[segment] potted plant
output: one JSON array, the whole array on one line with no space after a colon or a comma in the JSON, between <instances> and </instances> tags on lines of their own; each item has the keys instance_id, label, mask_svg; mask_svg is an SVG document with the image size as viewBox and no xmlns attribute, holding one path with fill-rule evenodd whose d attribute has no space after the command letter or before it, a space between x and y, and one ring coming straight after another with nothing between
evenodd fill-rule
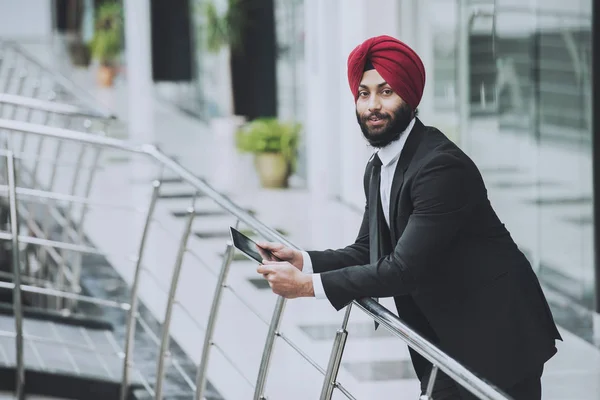
<instances>
[{"instance_id":1,"label":"potted plant","mask_svg":"<svg viewBox=\"0 0 600 400\"><path fill-rule=\"evenodd\" d=\"M93 58L99 62L98 77L99 84L106 87L111 86L116 75L118 58L120 54L122 46L122 10L120 4L113 2L107 2L98 7L94 36L91 43L91 51Z\"/></svg>"},{"instance_id":2,"label":"potted plant","mask_svg":"<svg viewBox=\"0 0 600 400\"><path fill-rule=\"evenodd\" d=\"M84 34L83 30L86 24L86 9L89 5L84 2L78 1L70 1L65 4L63 9L61 8L66 25L64 29L65 36L67 47L72 64L76 67L88 67L91 61L89 41L84 39Z\"/></svg>"},{"instance_id":3,"label":"potted plant","mask_svg":"<svg viewBox=\"0 0 600 400\"><path fill-rule=\"evenodd\" d=\"M72 64L76 67L82 67L87 68L90 64L91 60L90 47L89 43L84 42L79 38L75 38L69 45L69 52L71 59Z\"/></svg>"},{"instance_id":4,"label":"potted plant","mask_svg":"<svg viewBox=\"0 0 600 400\"><path fill-rule=\"evenodd\" d=\"M298 142L300 128L300 124L282 122L275 118L258 118L245 125L236 132L236 144L239 151L254 154L254 164L262 186L266 188L288 188L288 178L295 170L296 166Z\"/></svg>"}]
</instances>

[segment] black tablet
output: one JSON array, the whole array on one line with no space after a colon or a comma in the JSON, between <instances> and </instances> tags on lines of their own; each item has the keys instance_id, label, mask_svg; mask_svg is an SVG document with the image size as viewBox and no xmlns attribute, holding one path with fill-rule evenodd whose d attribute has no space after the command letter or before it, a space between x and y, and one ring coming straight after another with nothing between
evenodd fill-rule
<instances>
[{"instance_id":1,"label":"black tablet","mask_svg":"<svg viewBox=\"0 0 600 400\"><path fill-rule=\"evenodd\" d=\"M274 256L271 252L260 247L251 239L234 228L230 226L230 232L232 240L233 245L251 260L261 263L265 260L274 261L281 261Z\"/></svg>"}]
</instances>

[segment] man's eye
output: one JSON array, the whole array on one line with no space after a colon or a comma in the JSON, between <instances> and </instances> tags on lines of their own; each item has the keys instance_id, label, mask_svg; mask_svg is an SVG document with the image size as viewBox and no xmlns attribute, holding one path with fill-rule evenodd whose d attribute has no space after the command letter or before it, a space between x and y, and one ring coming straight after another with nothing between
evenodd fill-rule
<instances>
[{"instance_id":1,"label":"man's eye","mask_svg":"<svg viewBox=\"0 0 600 400\"><path fill-rule=\"evenodd\" d=\"M368 93L364 91L360 91L362 92L359 92L359 96L361 97L365 97L368 96Z\"/></svg>"},{"instance_id":2,"label":"man's eye","mask_svg":"<svg viewBox=\"0 0 600 400\"><path fill-rule=\"evenodd\" d=\"M393 93L392 90L388 89L385 89L381 92L385 95L391 95Z\"/></svg>"}]
</instances>

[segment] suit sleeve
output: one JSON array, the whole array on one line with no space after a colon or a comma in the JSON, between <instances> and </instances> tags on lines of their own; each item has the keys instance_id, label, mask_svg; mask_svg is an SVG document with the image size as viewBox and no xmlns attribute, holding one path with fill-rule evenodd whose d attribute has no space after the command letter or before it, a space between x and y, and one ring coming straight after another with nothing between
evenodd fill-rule
<instances>
[{"instance_id":1,"label":"suit sleeve","mask_svg":"<svg viewBox=\"0 0 600 400\"><path fill-rule=\"evenodd\" d=\"M467 221L475 203L477 188L472 168L459 158L451 154L444 153L435 157L424 165L417 173L412 183L411 191L413 210L406 227L391 254L372 264L367 263L333 271L323 272L321 276L326 295L334 307L339 310L355 299L366 297L388 297L407 294L413 291L428 274L426 270L434 257L449 247Z\"/></svg>"},{"instance_id":2,"label":"suit sleeve","mask_svg":"<svg viewBox=\"0 0 600 400\"><path fill-rule=\"evenodd\" d=\"M369 252L369 206L367 200L362 221L357 238L354 243L341 249L333 250L329 249L324 251L309 251L307 252L310 257L314 272L319 273L336 270L350 266L366 264L370 261ZM367 197L367 191L370 174L369 163L365 169L364 182L365 197Z\"/></svg>"}]
</instances>

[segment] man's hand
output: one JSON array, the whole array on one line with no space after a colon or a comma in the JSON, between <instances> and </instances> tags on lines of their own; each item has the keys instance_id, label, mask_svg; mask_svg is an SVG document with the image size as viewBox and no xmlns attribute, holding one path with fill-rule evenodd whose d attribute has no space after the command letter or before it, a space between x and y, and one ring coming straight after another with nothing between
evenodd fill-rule
<instances>
[{"instance_id":1,"label":"man's hand","mask_svg":"<svg viewBox=\"0 0 600 400\"><path fill-rule=\"evenodd\" d=\"M270 251L277 258L282 261L287 261L299 270L302 271L303 267L303 257L301 252L290 248L283 245L279 243L266 242L257 242L258 246Z\"/></svg>"},{"instance_id":2,"label":"man's hand","mask_svg":"<svg viewBox=\"0 0 600 400\"><path fill-rule=\"evenodd\" d=\"M257 267L257 272L263 275L268 282L271 288L274 293L288 299L303 297L314 297L314 292L312 280L312 276L307 274L303 274L300 270L288 262L273 262L267 261Z\"/></svg>"}]
</instances>

